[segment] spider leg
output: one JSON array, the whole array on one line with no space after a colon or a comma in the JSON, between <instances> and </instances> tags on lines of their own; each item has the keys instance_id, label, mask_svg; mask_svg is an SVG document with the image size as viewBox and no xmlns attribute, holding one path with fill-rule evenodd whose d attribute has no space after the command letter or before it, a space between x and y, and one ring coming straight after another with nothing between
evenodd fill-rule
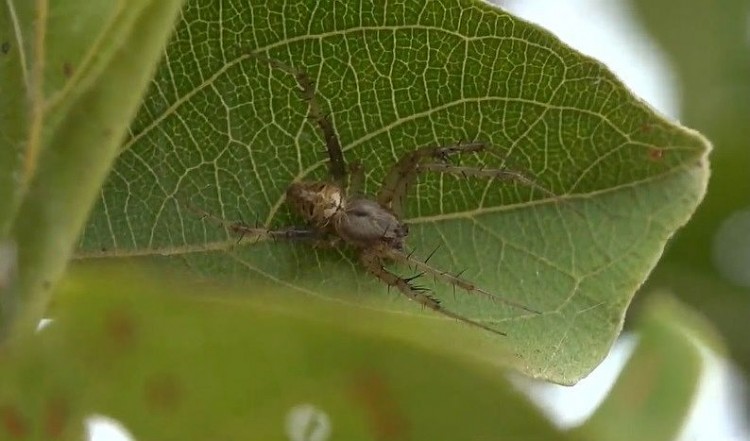
<instances>
[{"instance_id":1,"label":"spider leg","mask_svg":"<svg viewBox=\"0 0 750 441\"><path fill-rule=\"evenodd\" d=\"M367 271L389 286L395 287L404 295L411 300L440 314L467 324L472 325L495 334L505 336L505 333L473 320L445 309L440 304L439 300L430 295L428 290L424 288L415 286L410 283L414 278L406 278L400 277L383 267L381 258L379 255L380 248L375 249L366 249L360 255L360 260Z\"/></svg>"},{"instance_id":2,"label":"spider leg","mask_svg":"<svg viewBox=\"0 0 750 441\"><path fill-rule=\"evenodd\" d=\"M562 197L552 192L541 186L520 172L514 170L502 168L487 168L459 166L446 163L427 163L418 165L418 172L428 172L428 171L454 175L459 177L466 178L471 177L489 179L498 179L504 181L515 181L540 192L552 200L564 202ZM573 205L567 206L584 219L586 218L583 212Z\"/></svg>"},{"instance_id":3,"label":"spider leg","mask_svg":"<svg viewBox=\"0 0 750 441\"><path fill-rule=\"evenodd\" d=\"M390 209L399 217L403 217L405 200L411 185L415 182L421 167L420 163L429 158L443 162L447 161L450 156L470 152L478 152L486 148L486 144L480 141L449 146L431 146L419 148L407 154L399 159L386 176L376 199L381 205Z\"/></svg>"},{"instance_id":4,"label":"spider leg","mask_svg":"<svg viewBox=\"0 0 750 441\"><path fill-rule=\"evenodd\" d=\"M248 238L258 241L271 239L274 240L287 240L291 241L298 240L312 240L317 245L325 246L326 242L325 235L314 229L305 227L290 227L278 229L269 229L252 227L240 222L234 222L227 226L229 231L233 234L239 236L238 243Z\"/></svg>"},{"instance_id":5,"label":"spider leg","mask_svg":"<svg viewBox=\"0 0 750 441\"><path fill-rule=\"evenodd\" d=\"M344 184L347 176L347 167L343 154L341 144L332 122L327 115L322 109L316 96L314 84L306 72L288 65L280 61L263 56L254 52L250 52L254 57L267 63L272 67L283 71L294 77L301 89L303 99L308 103L309 109L309 115L316 123L319 127L323 135L326 145L329 158L329 167L330 173L334 181L339 184Z\"/></svg>"},{"instance_id":6,"label":"spider leg","mask_svg":"<svg viewBox=\"0 0 750 441\"><path fill-rule=\"evenodd\" d=\"M204 220L208 220L223 228L232 234L238 237L237 243L247 240L261 241L264 240L310 240L316 243L326 243L326 234L314 229L307 227L289 227L275 230L261 227L257 225L251 226L243 222L230 222L209 213L197 207L191 205L187 207Z\"/></svg>"},{"instance_id":7,"label":"spider leg","mask_svg":"<svg viewBox=\"0 0 750 441\"><path fill-rule=\"evenodd\" d=\"M390 209L400 218L404 218L405 203L410 186L414 184L419 173L428 172L435 172L454 175L465 178L471 177L497 179L508 181L515 181L539 191L552 198L558 198L555 194L539 185L522 173L514 170L502 168L484 168L459 166L449 163L448 159L452 156L464 153L476 153L487 149L487 143L477 141L469 143L438 147L422 147L402 157L390 171L386 177L376 199L381 205Z\"/></svg>"},{"instance_id":8,"label":"spider leg","mask_svg":"<svg viewBox=\"0 0 750 441\"><path fill-rule=\"evenodd\" d=\"M498 301L534 314L539 314L541 313L522 304L491 293L479 287L458 275L454 275L436 268L428 264L427 261L422 261L414 257L411 253L407 253L391 248L384 250L387 258L399 263L407 265L413 265L417 271L431 275L437 279L451 285L465 290L470 293L482 295L494 301Z\"/></svg>"},{"instance_id":9,"label":"spider leg","mask_svg":"<svg viewBox=\"0 0 750 441\"><path fill-rule=\"evenodd\" d=\"M431 171L440 173L456 175L464 178L473 177L491 179L498 179L506 181L515 181L539 191L550 197L555 198L559 196L539 185L523 174L514 170L502 168L485 168L458 166L445 163L428 163L418 165L419 171Z\"/></svg>"}]
</instances>

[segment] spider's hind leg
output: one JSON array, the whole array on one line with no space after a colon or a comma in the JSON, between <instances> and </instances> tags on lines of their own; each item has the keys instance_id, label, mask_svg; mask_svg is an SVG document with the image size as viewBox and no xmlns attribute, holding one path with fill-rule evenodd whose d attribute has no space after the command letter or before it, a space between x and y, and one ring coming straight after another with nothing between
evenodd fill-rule
<instances>
[{"instance_id":1,"label":"spider's hind leg","mask_svg":"<svg viewBox=\"0 0 750 441\"><path fill-rule=\"evenodd\" d=\"M275 59L269 58L254 52L250 52L252 56L267 63L272 67L283 71L294 77L301 89L301 93L304 100L308 103L309 109L309 117L315 121L322 133L325 141L330 163L329 167L331 176L334 181L343 186L345 183L347 175L347 166L343 154L341 144L332 122L329 117L323 110L317 98L314 83L306 72L295 68Z\"/></svg>"},{"instance_id":2,"label":"spider's hind leg","mask_svg":"<svg viewBox=\"0 0 750 441\"><path fill-rule=\"evenodd\" d=\"M375 249L365 250L360 254L360 261L367 271L389 286L395 287L404 295L411 300L440 314L459 321L482 329L498 335L507 336L504 332L495 329L476 321L450 311L441 306L439 300L430 295L427 289L415 286L410 283L410 279L400 277L383 267L381 258L378 254L379 250Z\"/></svg>"},{"instance_id":3,"label":"spider's hind leg","mask_svg":"<svg viewBox=\"0 0 750 441\"><path fill-rule=\"evenodd\" d=\"M461 288L471 294L475 294L480 295L494 301L504 303L510 306L521 309L534 314L540 314L540 312L515 301L497 295L489 292L479 287L458 275L455 275L438 269L427 263L416 258L411 254L391 248L385 251L387 258L396 262L407 265L413 265L416 269L424 274L432 275L438 280L455 287Z\"/></svg>"}]
</instances>

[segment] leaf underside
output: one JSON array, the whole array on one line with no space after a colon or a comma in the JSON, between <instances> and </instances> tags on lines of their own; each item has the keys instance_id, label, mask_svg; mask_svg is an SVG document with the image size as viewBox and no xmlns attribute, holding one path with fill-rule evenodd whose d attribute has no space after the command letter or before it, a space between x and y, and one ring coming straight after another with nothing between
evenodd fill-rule
<instances>
[{"instance_id":1,"label":"leaf underside","mask_svg":"<svg viewBox=\"0 0 750 441\"><path fill-rule=\"evenodd\" d=\"M249 295L260 280L286 287L289 295L305 295L373 310L373 314L392 314L451 338L442 342L472 356L514 367L529 375L570 385L589 372L604 356L620 330L627 305L659 257L668 238L686 221L703 196L707 177L707 142L697 134L662 118L633 96L603 65L568 48L549 33L477 1L426 1L318 4L302 1L264 4L230 1L187 5L165 57L82 238L78 258L130 258L182 268L212 279L246 282ZM554 198L517 183L424 174L409 196L406 220L410 223L409 248L423 258L439 246L430 263L447 271L458 273L485 289L543 312L537 316L424 279L446 308L502 330L508 337L497 337L423 310L362 272L351 249L321 250L302 243L239 242L226 230L188 210L190 204L229 221L256 222L271 228L300 224L284 204L284 192L292 180L326 178L325 146L292 77L249 55L251 49L305 71L314 79L323 107L333 121L348 161L361 161L366 168L366 191L372 195L395 160L418 147L479 140L492 144L491 152L459 159L462 165L509 168L522 172L559 197ZM436 346L435 334L399 332L398 337ZM467 347L461 338L471 334L482 344ZM410 268L396 268L401 275L412 275Z\"/></svg>"}]
</instances>

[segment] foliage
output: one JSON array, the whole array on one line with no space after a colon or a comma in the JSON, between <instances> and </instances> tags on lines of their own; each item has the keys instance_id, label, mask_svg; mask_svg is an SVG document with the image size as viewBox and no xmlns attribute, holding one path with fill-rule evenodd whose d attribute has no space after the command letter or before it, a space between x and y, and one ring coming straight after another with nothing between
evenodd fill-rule
<instances>
[{"instance_id":1,"label":"foliage","mask_svg":"<svg viewBox=\"0 0 750 441\"><path fill-rule=\"evenodd\" d=\"M596 367L620 332L627 305L659 258L669 237L685 223L705 193L709 144L697 133L663 119L631 94L603 65L566 47L546 31L474 0L316 4L309 2L191 2L182 9L159 68L153 72L180 6L180 1L77 4L39 1L33 4L9 1L0 9L0 131L0 238L0 304L9 362L3 364L0 429L11 435L76 438L79 418L94 410L113 414L144 435L180 438L190 435L258 433L278 439L282 414L299 399L321 400L336 416L338 434L389 440L389 429L432 440L439 433L564 438L497 376L502 367L563 384L572 384ZM270 228L295 222L283 203L285 187L294 180L325 178L323 143L291 78L249 54L252 49L311 73L348 156L366 165L366 191L374 193L391 163L418 146L484 140L494 147L486 154L461 159L461 164L518 169L557 197L517 183L422 176L408 205L409 246L424 257L439 244L431 264L457 272L483 287L542 311L538 316L430 283L445 307L508 332L504 339L420 309L365 275L349 250L313 250L303 244L243 241L190 211L192 205L227 220L253 219ZM697 357L679 317L655 312L642 332L674 347L674 362L692 363ZM163 274L186 273L204 289L124 273L133 262ZM56 285L73 253L84 269L60 288ZM689 397L700 369L694 368L674 381ZM32 328L46 312L57 318L51 329L34 336ZM684 413L678 404L662 433L673 433ZM483 412L469 412L461 404L471 399ZM607 436L593 424L584 437ZM249 393L265 400L244 408ZM117 269L104 269L95 263L104 257ZM251 420L237 420L236 412L250 413Z\"/></svg>"},{"instance_id":2,"label":"foliage","mask_svg":"<svg viewBox=\"0 0 750 441\"><path fill-rule=\"evenodd\" d=\"M559 199L514 183L422 176L408 207L409 244L423 259L438 245L432 264L459 273L484 288L542 311L538 316L430 283L445 307L507 331L508 338L494 338L479 330L481 346L456 343L462 352L560 383L573 383L591 370L604 356L620 330L627 305L661 253L667 238L685 221L702 196L706 180L706 142L700 136L661 118L636 99L600 63L577 54L543 31L480 3L432 2L422 8L386 3L329 10L301 2L251 7L238 3L225 15L207 19L210 8L187 4L166 56L83 235L79 259L137 257L140 262L159 262L219 280L275 281L291 295L316 296L432 325L442 335L466 327L426 311L364 274L351 253L312 249L306 244L243 241L190 211L190 204L229 221L243 219L273 228L296 222L283 203L286 188L292 180L326 178L324 145L293 78L249 54L251 49L308 72L314 79L326 111L331 115L348 159L361 161L367 170L366 189L374 193L389 167L406 152L423 145L443 145L465 140L485 140L495 147L492 155L462 158L462 165L520 168ZM423 341L411 332L401 338Z\"/></svg>"}]
</instances>

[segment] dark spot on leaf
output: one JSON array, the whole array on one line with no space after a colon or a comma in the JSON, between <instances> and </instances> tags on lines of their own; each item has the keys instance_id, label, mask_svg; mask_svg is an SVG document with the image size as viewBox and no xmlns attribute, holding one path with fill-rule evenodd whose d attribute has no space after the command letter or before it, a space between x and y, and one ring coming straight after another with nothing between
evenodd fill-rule
<instances>
[{"instance_id":1,"label":"dark spot on leaf","mask_svg":"<svg viewBox=\"0 0 750 441\"><path fill-rule=\"evenodd\" d=\"M44 431L48 438L51 439L61 438L67 421L69 416L69 409L66 401L58 397L59 398L52 398L47 402L44 417Z\"/></svg>"},{"instance_id":2,"label":"dark spot on leaf","mask_svg":"<svg viewBox=\"0 0 750 441\"><path fill-rule=\"evenodd\" d=\"M49 280L45 280L42 282L42 286L44 290L49 290L51 287L51 283Z\"/></svg>"},{"instance_id":3,"label":"dark spot on leaf","mask_svg":"<svg viewBox=\"0 0 750 441\"><path fill-rule=\"evenodd\" d=\"M639 360L637 366L633 366L634 370L630 376L626 377L624 386L621 391L621 396L617 398L622 401L620 403L630 409L642 409L655 392L659 384L660 376L662 374L665 362L661 354L652 351L646 358Z\"/></svg>"},{"instance_id":4,"label":"dark spot on leaf","mask_svg":"<svg viewBox=\"0 0 750 441\"><path fill-rule=\"evenodd\" d=\"M182 398L182 394L180 384L174 376L169 374L158 374L147 379L144 385L144 390L146 401L152 408L163 410L169 410L174 409L178 405Z\"/></svg>"},{"instance_id":5,"label":"dark spot on leaf","mask_svg":"<svg viewBox=\"0 0 750 441\"><path fill-rule=\"evenodd\" d=\"M105 333L114 343L119 348L129 348L134 344L135 336L135 325L131 316L126 311L119 309L115 309L108 312L105 318L104 329Z\"/></svg>"},{"instance_id":6,"label":"dark spot on leaf","mask_svg":"<svg viewBox=\"0 0 750 441\"><path fill-rule=\"evenodd\" d=\"M376 440L401 440L409 438L409 423L401 411L385 379L377 372L369 370L358 373L352 388L353 397L365 410L371 429Z\"/></svg>"},{"instance_id":7,"label":"dark spot on leaf","mask_svg":"<svg viewBox=\"0 0 750 441\"><path fill-rule=\"evenodd\" d=\"M28 433L28 429L26 424L24 421L22 416L16 408L9 405L0 406L0 418L4 431L14 439L20 439L26 437Z\"/></svg>"},{"instance_id":8,"label":"dark spot on leaf","mask_svg":"<svg viewBox=\"0 0 750 441\"><path fill-rule=\"evenodd\" d=\"M10 52L11 46L10 42L6 41L4 41L0 46L0 52L5 55L6 54Z\"/></svg>"},{"instance_id":9,"label":"dark spot on leaf","mask_svg":"<svg viewBox=\"0 0 750 441\"><path fill-rule=\"evenodd\" d=\"M73 74L73 66L68 62L64 62L62 68L63 74L66 78L70 78Z\"/></svg>"},{"instance_id":10,"label":"dark spot on leaf","mask_svg":"<svg viewBox=\"0 0 750 441\"><path fill-rule=\"evenodd\" d=\"M662 149L654 148L650 148L648 153L649 157L652 161L659 161L663 159L664 154L664 150Z\"/></svg>"}]
</instances>

